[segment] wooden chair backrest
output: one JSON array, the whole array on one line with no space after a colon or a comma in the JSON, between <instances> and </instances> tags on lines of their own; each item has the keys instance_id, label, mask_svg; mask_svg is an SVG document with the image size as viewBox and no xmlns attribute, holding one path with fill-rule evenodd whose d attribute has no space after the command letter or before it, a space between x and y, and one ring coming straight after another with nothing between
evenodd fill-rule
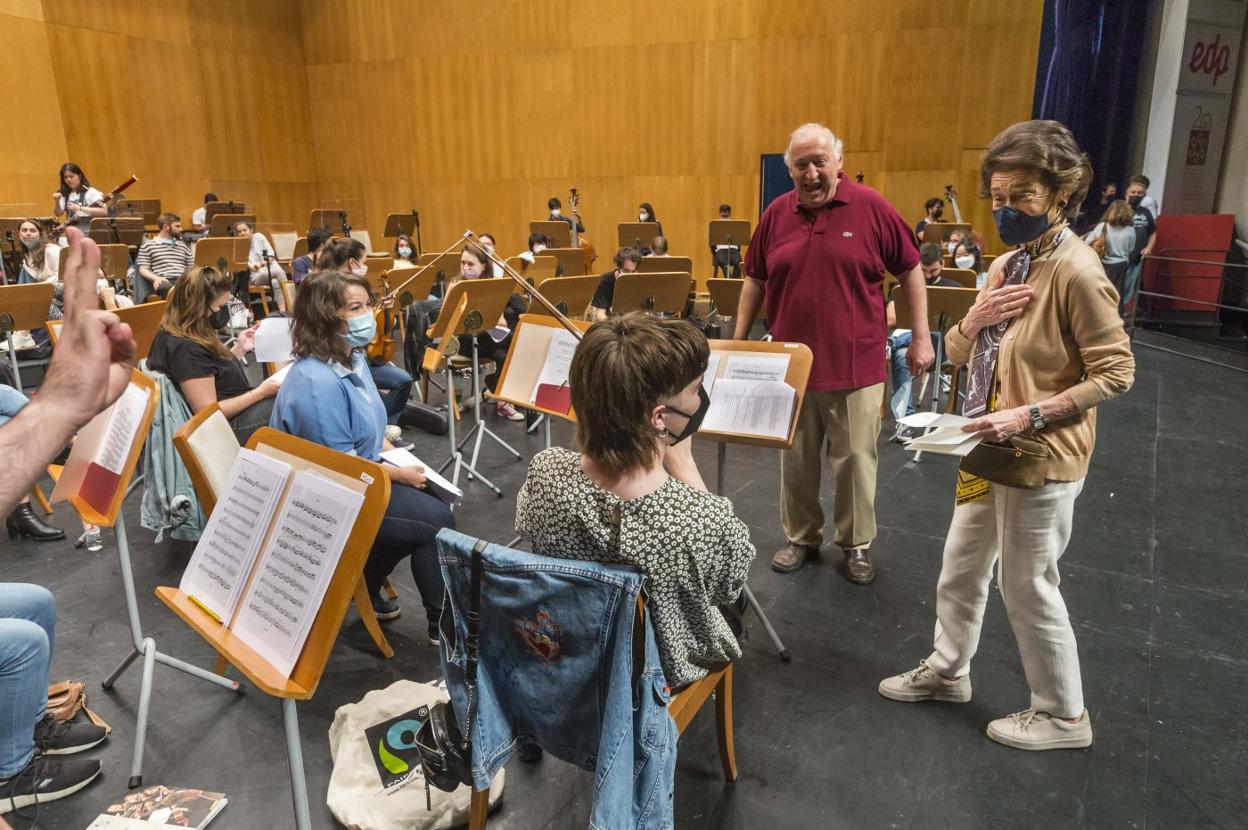
<instances>
[{"instance_id":1,"label":"wooden chair backrest","mask_svg":"<svg viewBox=\"0 0 1248 830\"><path fill-rule=\"evenodd\" d=\"M45 324L55 292L55 286L50 282L27 283L0 286L0 338L8 332L37 328Z\"/></svg>"},{"instance_id":2,"label":"wooden chair backrest","mask_svg":"<svg viewBox=\"0 0 1248 830\"><path fill-rule=\"evenodd\" d=\"M166 301L160 300L127 307L119 307L112 310L121 321L130 325L136 345L136 361L145 359L150 353L152 343L161 323L166 306ZM63 321L47 321L45 326L54 347L60 337Z\"/></svg>"},{"instance_id":3,"label":"wooden chair backrest","mask_svg":"<svg viewBox=\"0 0 1248 830\"><path fill-rule=\"evenodd\" d=\"M229 471L240 448L236 436L216 401L194 415L178 429L173 438L173 444L187 469L205 516L211 515L218 495L228 476Z\"/></svg>"}]
</instances>

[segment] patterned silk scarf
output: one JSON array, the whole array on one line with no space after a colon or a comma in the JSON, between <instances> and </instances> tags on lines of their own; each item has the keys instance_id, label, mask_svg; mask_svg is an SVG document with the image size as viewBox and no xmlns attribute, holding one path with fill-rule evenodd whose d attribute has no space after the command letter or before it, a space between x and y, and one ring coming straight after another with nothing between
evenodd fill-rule
<instances>
[{"instance_id":1,"label":"patterned silk scarf","mask_svg":"<svg viewBox=\"0 0 1248 830\"><path fill-rule=\"evenodd\" d=\"M995 325L984 327L978 333L972 357L967 392L964 402L963 415L969 418L979 417L988 411L988 404L995 373L995 367L1002 338L1012 320L1005 320ZM1025 247L1018 250L1006 265L1007 274L1002 287L1022 284L1028 275L1032 259L1030 252Z\"/></svg>"}]
</instances>

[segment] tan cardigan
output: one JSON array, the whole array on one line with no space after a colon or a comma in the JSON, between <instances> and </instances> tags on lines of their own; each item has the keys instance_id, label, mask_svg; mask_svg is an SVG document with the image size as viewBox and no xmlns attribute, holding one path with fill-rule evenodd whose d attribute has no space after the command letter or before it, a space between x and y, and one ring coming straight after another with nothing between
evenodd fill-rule
<instances>
[{"instance_id":1,"label":"tan cardigan","mask_svg":"<svg viewBox=\"0 0 1248 830\"><path fill-rule=\"evenodd\" d=\"M1034 297L1026 309L1005 331L998 357L996 377L996 410L1034 404L1068 390L1079 410L1079 415L1046 426L1039 435L1052 449L1046 479L1071 482L1085 477L1095 444L1096 422L1094 406L1126 392L1133 383L1135 364L1128 337L1118 314L1118 296L1094 251L1073 232L1050 254L1033 260L1027 282L1034 290ZM960 333L955 325L944 337L949 360L958 365L968 364L975 344ZM1013 254L999 256L992 264L982 293L992 284Z\"/></svg>"}]
</instances>

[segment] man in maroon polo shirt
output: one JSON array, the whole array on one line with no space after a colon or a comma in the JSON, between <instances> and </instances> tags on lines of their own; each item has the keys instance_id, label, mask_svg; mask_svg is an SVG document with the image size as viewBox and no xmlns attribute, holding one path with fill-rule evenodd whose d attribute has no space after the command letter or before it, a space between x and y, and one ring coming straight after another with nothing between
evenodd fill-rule
<instances>
[{"instance_id":1,"label":"man in maroon polo shirt","mask_svg":"<svg viewBox=\"0 0 1248 830\"><path fill-rule=\"evenodd\" d=\"M914 327L908 362L913 375L931 366L934 356L927 324L925 287L914 236L897 211L875 191L853 182L842 173L841 142L823 125L807 124L793 132L785 158L796 189L772 202L762 215L749 246L735 332L736 339L746 339L762 304L775 339L805 343L812 349L814 361L792 448L781 453L781 521L788 543L773 556L772 567L780 572L796 571L823 542L824 515L819 500L822 449L826 437L829 463L835 480L834 543L845 551L845 574L852 583L867 584L875 577L868 549L876 534L874 507L881 400L884 391L886 330L883 285L886 271L898 276L911 308Z\"/></svg>"}]
</instances>

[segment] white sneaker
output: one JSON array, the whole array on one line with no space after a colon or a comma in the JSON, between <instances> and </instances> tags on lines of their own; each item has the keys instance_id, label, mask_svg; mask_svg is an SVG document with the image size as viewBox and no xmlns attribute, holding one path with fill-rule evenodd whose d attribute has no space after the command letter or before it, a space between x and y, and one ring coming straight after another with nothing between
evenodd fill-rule
<instances>
[{"instance_id":1,"label":"white sneaker","mask_svg":"<svg viewBox=\"0 0 1248 830\"><path fill-rule=\"evenodd\" d=\"M987 728L987 736L995 742L1011 747L1026 750L1074 749L1089 747L1092 742L1092 731L1089 714L1085 708L1079 720L1073 723L1033 709L1027 709L990 722Z\"/></svg>"},{"instance_id":2,"label":"white sneaker","mask_svg":"<svg viewBox=\"0 0 1248 830\"><path fill-rule=\"evenodd\" d=\"M890 699L903 702L937 701L956 703L970 702L972 695L972 689L968 674L954 680L948 680L929 667L924 659L916 669L882 680L879 685L879 694Z\"/></svg>"},{"instance_id":3,"label":"white sneaker","mask_svg":"<svg viewBox=\"0 0 1248 830\"><path fill-rule=\"evenodd\" d=\"M402 435L401 428L397 425L387 425L385 429L385 437L392 445L402 439Z\"/></svg>"},{"instance_id":4,"label":"white sneaker","mask_svg":"<svg viewBox=\"0 0 1248 830\"><path fill-rule=\"evenodd\" d=\"M502 417L510 421L523 421L525 417L524 414L515 409L510 403L502 401L497 402L497 414Z\"/></svg>"}]
</instances>

